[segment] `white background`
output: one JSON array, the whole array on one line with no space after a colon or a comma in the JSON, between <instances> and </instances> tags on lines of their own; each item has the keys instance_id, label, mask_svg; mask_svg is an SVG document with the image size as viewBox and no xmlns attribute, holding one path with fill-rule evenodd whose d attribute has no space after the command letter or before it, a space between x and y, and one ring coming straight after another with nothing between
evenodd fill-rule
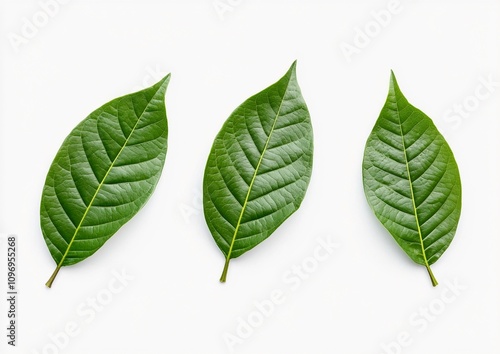
<instances>
[{"instance_id":1,"label":"white background","mask_svg":"<svg viewBox=\"0 0 500 354\"><path fill-rule=\"evenodd\" d=\"M420 353L491 354L500 352L499 265L499 97L500 2L490 1L405 1L378 32L372 12L387 9L388 1L238 1L220 0L232 9L220 15L215 9L213 0L183 1L69 1L44 23L40 1L0 1L0 233L19 235L18 347L7 347L5 330L0 331L0 353L88 354L229 353L224 337L236 335L240 321L259 320L255 302L269 301L272 291L282 291L282 299L263 322L232 347L236 353ZM75 266L62 269L51 290L44 285L55 266L43 240L39 225L39 206L42 187L52 159L66 135L86 115L109 100L151 84L169 71L173 75L166 95L169 126L169 149L163 174L156 191L144 209L91 258ZM279 79L296 58L299 83L311 113L315 136L314 170L309 190L300 210L260 246L231 262L226 285L218 282L224 261L205 224L200 205L202 174L213 139L230 112L247 98ZM460 168L463 187L463 210L457 234L449 249L432 268L441 285L433 289L424 268L413 263L378 222L365 201L360 178L363 147L384 102L392 68L407 99L431 117L453 149ZM339 246L295 287L283 280L294 265L310 262L319 240L332 239ZM353 44L357 29L364 31L368 25L371 37L350 59L341 51L341 45ZM114 272L125 272L134 278L110 299L106 297ZM37 32L16 45L13 39L23 35L24 20L39 21ZM5 291L5 239L0 247L1 292ZM476 87L489 78L498 84L476 98ZM61 333L69 322L78 325L78 333L67 341ZM88 300L96 297L102 308L91 317ZM0 301L0 324L6 324L6 301ZM462 116L449 112L462 104L468 107ZM420 312L427 309L432 317L425 321ZM458 282L460 289L453 292L449 282Z\"/></svg>"}]
</instances>

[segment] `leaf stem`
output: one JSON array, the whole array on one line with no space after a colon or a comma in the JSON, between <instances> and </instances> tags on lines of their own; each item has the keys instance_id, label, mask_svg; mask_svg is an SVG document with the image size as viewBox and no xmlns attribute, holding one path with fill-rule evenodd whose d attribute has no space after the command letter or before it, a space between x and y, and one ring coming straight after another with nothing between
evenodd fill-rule
<instances>
[{"instance_id":1,"label":"leaf stem","mask_svg":"<svg viewBox=\"0 0 500 354\"><path fill-rule=\"evenodd\" d=\"M52 284L56 277L58 273L61 268L61 264L58 264L55 270L45 285L49 288L51 288Z\"/></svg>"},{"instance_id":2,"label":"leaf stem","mask_svg":"<svg viewBox=\"0 0 500 354\"><path fill-rule=\"evenodd\" d=\"M226 281L227 274L230 260L229 256L228 258L227 256L224 267L220 280L221 283L225 283Z\"/></svg>"},{"instance_id":3,"label":"leaf stem","mask_svg":"<svg viewBox=\"0 0 500 354\"><path fill-rule=\"evenodd\" d=\"M429 265L426 265L426 268L431 279L432 283L432 284L434 287L438 285L438 283L432 272L432 271Z\"/></svg>"}]
</instances>

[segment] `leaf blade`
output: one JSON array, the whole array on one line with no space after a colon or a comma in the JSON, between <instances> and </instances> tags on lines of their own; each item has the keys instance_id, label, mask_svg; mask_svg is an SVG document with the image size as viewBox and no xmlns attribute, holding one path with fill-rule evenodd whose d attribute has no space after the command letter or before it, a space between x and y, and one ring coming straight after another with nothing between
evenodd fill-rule
<instances>
[{"instance_id":1,"label":"leaf blade","mask_svg":"<svg viewBox=\"0 0 500 354\"><path fill-rule=\"evenodd\" d=\"M215 140L206 165L203 187L205 218L214 239L226 258L220 282L225 282L230 259L237 257L251 249L271 235L300 205L305 194L312 170L312 128L308 111L297 83L294 63L286 74L274 84L248 99L234 111L225 123ZM296 193L296 198L290 198L290 191ZM294 176L292 169L297 169Z\"/></svg>"},{"instance_id":2,"label":"leaf blade","mask_svg":"<svg viewBox=\"0 0 500 354\"><path fill-rule=\"evenodd\" d=\"M112 100L93 112L73 129L61 146L49 170L43 191L40 211L42 232L48 248L57 265L56 269L46 285L50 288L61 267L75 264L91 256L122 226L138 212L150 197L159 179L165 161L168 132L164 99L170 74L158 83L147 89Z\"/></svg>"},{"instance_id":3,"label":"leaf blade","mask_svg":"<svg viewBox=\"0 0 500 354\"><path fill-rule=\"evenodd\" d=\"M437 285L437 281L429 267L439 259L451 242L456 231L461 210L461 187L459 171L451 149L430 118L409 103L402 93L397 83L395 76L391 73L390 89L386 102L367 141L363 161L363 181L365 193L368 203L379 220L413 261L426 267L433 285Z\"/></svg>"}]
</instances>

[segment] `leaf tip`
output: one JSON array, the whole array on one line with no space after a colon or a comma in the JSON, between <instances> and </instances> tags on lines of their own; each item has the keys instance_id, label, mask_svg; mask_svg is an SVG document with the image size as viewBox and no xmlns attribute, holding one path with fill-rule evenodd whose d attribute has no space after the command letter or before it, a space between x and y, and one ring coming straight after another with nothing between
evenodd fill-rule
<instances>
[{"instance_id":1,"label":"leaf tip","mask_svg":"<svg viewBox=\"0 0 500 354\"><path fill-rule=\"evenodd\" d=\"M397 82L395 74L393 70L391 68L390 75L390 79L391 83L396 83L397 85Z\"/></svg>"},{"instance_id":2,"label":"leaf tip","mask_svg":"<svg viewBox=\"0 0 500 354\"><path fill-rule=\"evenodd\" d=\"M149 90L152 89L158 93L158 92L162 92L164 95L165 93L170 80L171 74L169 73L151 87L145 89L145 90Z\"/></svg>"},{"instance_id":3,"label":"leaf tip","mask_svg":"<svg viewBox=\"0 0 500 354\"><path fill-rule=\"evenodd\" d=\"M394 92L398 91L397 92L401 93L401 91L398 84L396 77L393 70L391 68L390 81L390 91Z\"/></svg>"},{"instance_id":4,"label":"leaf tip","mask_svg":"<svg viewBox=\"0 0 500 354\"><path fill-rule=\"evenodd\" d=\"M159 86L166 86L169 82L170 81L171 73L169 73L161 79L157 84Z\"/></svg>"}]
</instances>

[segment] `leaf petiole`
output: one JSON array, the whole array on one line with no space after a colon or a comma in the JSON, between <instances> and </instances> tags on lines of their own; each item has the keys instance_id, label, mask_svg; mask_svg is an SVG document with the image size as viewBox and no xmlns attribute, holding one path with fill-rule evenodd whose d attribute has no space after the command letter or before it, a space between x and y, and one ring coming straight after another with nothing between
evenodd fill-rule
<instances>
[{"instance_id":1,"label":"leaf petiole","mask_svg":"<svg viewBox=\"0 0 500 354\"><path fill-rule=\"evenodd\" d=\"M431 269L429 265L426 265L426 268L431 279L432 283L432 284L434 287L438 285L438 282L434 276Z\"/></svg>"},{"instance_id":2,"label":"leaf petiole","mask_svg":"<svg viewBox=\"0 0 500 354\"><path fill-rule=\"evenodd\" d=\"M224 267L220 280L221 283L225 283L226 281L227 274L230 260L230 257L226 257L226 259Z\"/></svg>"},{"instance_id":3,"label":"leaf petiole","mask_svg":"<svg viewBox=\"0 0 500 354\"><path fill-rule=\"evenodd\" d=\"M45 285L49 288L51 288L52 284L54 281L58 273L61 268L61 264L58 264L55 270Z\"/></svg>"}]
</instances>

